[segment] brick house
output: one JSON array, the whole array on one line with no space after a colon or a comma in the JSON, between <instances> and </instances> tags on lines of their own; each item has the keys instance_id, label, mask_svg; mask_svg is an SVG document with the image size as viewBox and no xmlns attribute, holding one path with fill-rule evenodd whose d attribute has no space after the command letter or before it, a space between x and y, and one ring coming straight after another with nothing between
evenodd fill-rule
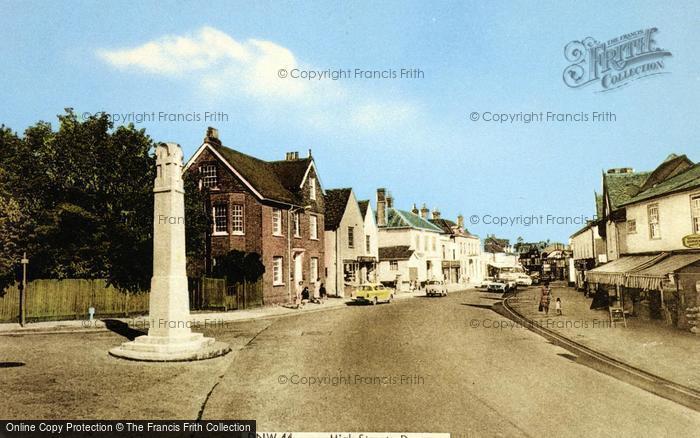
<instances>
[{"instance_id":1,"label":"brick house","mask_svg":"<svg viewBox=\"0 0 700 438\"><path fill-rule=\"evenodd\" d=\"M199 178L201 189L209 191L208 206L211 212L212 228L208 236L207 270L210 271L217 258L233 250L259 253L266 269L263 278L263 305L292 303L301 283L313 291L317 282L324 282L324 194L311 153L305 158L299 158L298 152L288 152L284 161L264 161L222 145L216 129L209 128L203 143L189 160L183 171L193 173Z\"/></svg>"}]
</instances>

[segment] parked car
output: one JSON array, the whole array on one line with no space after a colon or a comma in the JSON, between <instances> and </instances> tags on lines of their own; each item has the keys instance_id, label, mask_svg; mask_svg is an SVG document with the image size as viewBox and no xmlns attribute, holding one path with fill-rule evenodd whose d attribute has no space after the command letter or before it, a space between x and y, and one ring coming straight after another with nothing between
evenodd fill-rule
<instances>
[{"instance_id":1,"label":"parked car","mask_svg":"<svg viewBox=\"0 0 700 438\"><path fill-rule=\"evenodd\" d=\"M513 291L517 289L517 285L515 281L502 279L498 279L495 281L490 283L487 288L487 291L492 292L505 293Z\"/></svg>"},{"instance_id":2,"label":"parked car","mask_svg":"<svg viewBox=\"0 0 700 438\"><path fill-rule=\"evenodd\" d=\"M534 283L533 282L532 278L526 274L520 274L515 280L517 286L530 286Z\"/></svg>"},{"instance_id":3,"label":"parked car","mask_svg":"<svg viewBox=\"0 0 700 438\"><path fill-rule=\"evenodd\" d=\"M380 302L391 302L394 297L394 290L386 287L381 284L365 284L360 286L353 292L354 300L361 303L370 303L374 305Z\"/></svg>"},{"instance_id":4,"label":"parked car","mask_svg":"<svg viewBox=\"0 0 700 438\"><path fill-rule=\"evenodd\" d=\"M532 280L532 284L536 285L540 283L540 273L536 271L534 271L529 274L529 275Z\"/></svg>"},{"instance_id":5,"label":"parked car","mask_svg":"<svg viewBox=\"0 0 700 438\"><path fill-rule=\"evenodd\" d=\"M492 277L485 277L480 283L476 285L476 288L479 288L488 289L488 285L496 280Z\"/></svg>"},{"instance_id":6,"label":"parked car","mask_svg":"<svg viewBox=\"0 0 700 438\"><path fill-rule=\"evenodd\" d=\"M432 280L426 283L426 296L447 296L447 287L444 281Z\"/></svg>"}]
</instances>

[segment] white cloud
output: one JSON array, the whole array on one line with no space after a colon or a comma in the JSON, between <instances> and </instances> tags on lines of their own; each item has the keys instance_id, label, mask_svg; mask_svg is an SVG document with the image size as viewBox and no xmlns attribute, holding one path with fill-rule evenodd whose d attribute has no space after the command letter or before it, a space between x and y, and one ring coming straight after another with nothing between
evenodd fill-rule
<instances>
[{"instance_id":1,"label":"white cloud","mask_svg":"<svg viewBox=\"0 0 700 438\"><path fill-rule=\"evenodd\" d=\"M278 70L283 69L290 71L296 68L312 71L313 67L300 63L291 50L273 42L256 39L237 41L226 33L211 27L204 27L191 34L165 36L132 48L102 49L97 51L98 58L119 69L138 71L190 81L202 92L211 97L242 95L255 99L262 103L288 103L304 109L306 121L311 125L325 130L345 126L350 122L360 128L375 130L396 123L402 123L415 116L416 109L408 104L399 102L381 103L375 97L367 98L361 90L350 90L331 80L313 81L278 77Z\"/></svg>"}]
</instances>

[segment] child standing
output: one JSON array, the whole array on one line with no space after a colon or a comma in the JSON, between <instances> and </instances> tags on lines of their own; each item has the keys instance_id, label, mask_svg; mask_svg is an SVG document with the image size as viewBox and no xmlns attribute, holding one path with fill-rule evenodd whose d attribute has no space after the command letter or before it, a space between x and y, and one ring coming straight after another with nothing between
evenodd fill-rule
<instances>
[{"instance_id":1,"label":"child standing","mask_svg":"<svg viewBox=\"0 0 700 438\"><path fill-rule=\"evenodd\" d=\"M556 315L562 315L561 306L561 301L559 297L557 297L555 304Z\"/></svg>"}]
</instances>

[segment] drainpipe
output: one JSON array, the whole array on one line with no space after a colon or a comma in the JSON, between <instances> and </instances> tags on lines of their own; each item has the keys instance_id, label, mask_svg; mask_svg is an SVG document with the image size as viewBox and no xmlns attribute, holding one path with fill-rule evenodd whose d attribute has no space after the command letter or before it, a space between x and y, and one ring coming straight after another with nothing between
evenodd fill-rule
<instances>
[{"instance_id":1,"label":"drainpipe","mask_svg":"<svg viewBox=\"0 0 700 438\"><path fill-rule=\"evenodd\" d=\"M340 228L338 228L335 232L336 257L335 264L335 271L336 295L340 297L339 282L339 274L338 276L339 268L339 258L340 254L339 245L339 232ZM344 288L343 290L343 298L344 296Z\"/></svg>"},{"instance_id":2,"label":"drainpipe","mask_svg":"<svg viewBox=\"0 0 700 438\"><path fill-rule=\"evenodd\" d=\"M295 285L292 284L292 276L291 243L291 214L293 207L288 210L287 219L287 230L288 252L288 264L287 279L289 298L291 304L295 301L292 298L292 292L295 288Z\"/></svg>"}]
</instances>

